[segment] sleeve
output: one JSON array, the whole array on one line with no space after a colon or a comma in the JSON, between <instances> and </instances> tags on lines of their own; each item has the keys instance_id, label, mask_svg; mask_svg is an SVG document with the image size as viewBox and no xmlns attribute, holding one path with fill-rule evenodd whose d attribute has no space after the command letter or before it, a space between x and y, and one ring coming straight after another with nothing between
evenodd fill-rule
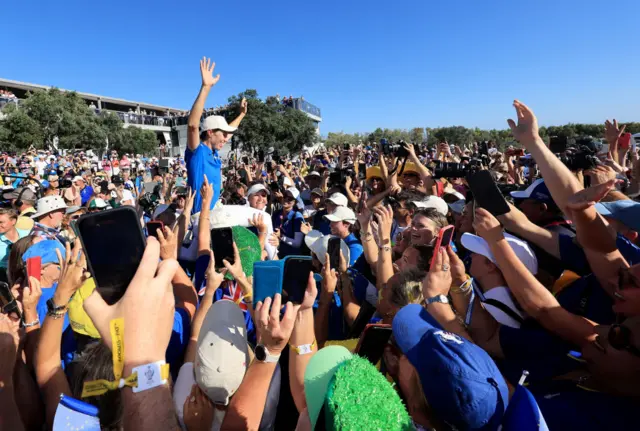
<instances>
[{"instance_id":1,"label":"sleeve","mask_svg":"<svg viewBox=\"0 0 640 431\"><path fill-rule=\"evenodd\" d=\"M183 420L184 412L184 404L190 393L192 387L195 383L193 366L193 362L187 362L180 368L177 379L174 385L173 400L180 426L184 431L186 428Z\"/></svg>"},{"instance_id":2,"label":"sleeve","mask_svg":"<svg viewBox=\"0 0 640 431\"><path fill-rule=\"evenodd\" d=\"M166 362L170 364L172 374L174 377L183 359L184 353L188 344L191 330L191 322L189 313L184 308L176 308L174 314L174 320L172 330L172 332L166 354Z\"/></svg>"},{"instance_id":3,"label":"sleeve","mask_svg":"<svg viewBox=\"0 0 640 431\"><path fill-rule=\"evenodd\" d=\"M588 275L591 271L588 261L581 247L575 243L575 238L561 233L558 238L559 244L559 248L561 260L565 267L566 268L580 275Z\"/></svg>"}]
</instances>

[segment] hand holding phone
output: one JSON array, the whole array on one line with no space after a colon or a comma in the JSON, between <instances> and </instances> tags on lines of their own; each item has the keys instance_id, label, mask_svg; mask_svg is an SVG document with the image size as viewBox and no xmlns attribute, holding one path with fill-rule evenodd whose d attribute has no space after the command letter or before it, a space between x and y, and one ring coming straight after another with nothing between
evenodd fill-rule
<instances>
[{"instance_id":1,"label":"hand holding phone","mask_svg":"<svg viewBox=\"0 0 640 431\"><path fill-rule=\"evenodd\" d=\"M215 257L215 269L219 269L224 268L223 260L227 260L232 266L235 262L235 254L233 246L233 233L231 227L226 227L224 228L215 228L211 230L211 249L213 250Z\"/></svg>"},{"instance_id":2,"label":"hand holding phone","mask_svg":"<svg viewBox=\"0 0 640 431\"><path fill-rule=\"evenodd\" d=\"M449 246L453 237L454 232L455 228L452 224L441 229L436 240L435 246L433 250L433 255L431 259L430 266L430 271L432 271L436 260L436 256L440 248L445 248Z\"/></svg>"},{"instance_id":3,"label":"hand holding phone","mask_svg":"<svg viewBox=\"0 0 640 431\"><path fill-rule=\"evenodd\" d=\"M290 256L286 261L284 265L284 273L282 291L288 295L288 299L287 300L297 304L302 304L309 279L309 275L312 270L312 259L308 256Z\"/></svg>"},{"instance_id":4,"label":"hand holding phone","mask_svg":"<svg viewBox=\"0 0 640 431\"><path fill-rule=\"evenodd\" d=\"M474 199L474 205L485 209L495 216L503 215L509 212L510 208L506 200L488 170L481 170L470 176L467 180L472 192Z\"/></svg>"},{"instance_id":5,"label":"hand holding phone","mask_svg":"<svg viewBox=\"0 0 640 431\"><path fill-rule=\"evenodd\" d=\"M33 277L39 281L41 280L41 256L36 256L31 258L28 258L26 263L27 265L27 278Z\"/></svg>"},{"instance_id":6,"label":"hand holding phone","mask_svg":"<svg viewBox=\"0 0 640 431\"><path fill-rule=\"evenodd\" d=\"M146 225L147 232L148 236L152 236L158 239L158 235L157 231L159 228L162 232L164 228L164 223L161 221L148 221Z\"/></svg>"},{"instance_id":7,"label":"hand holding phone","mask_svg":"<svg viewBox=\"0 0 640 431\"><path fill-rule=\"evenodd\" d=\"M327 252L329 256L330 269L333 269L337 271L340 269L341 243L341 239L337 237L330 237L327 248Z\"/></svg>"}]
</instances>

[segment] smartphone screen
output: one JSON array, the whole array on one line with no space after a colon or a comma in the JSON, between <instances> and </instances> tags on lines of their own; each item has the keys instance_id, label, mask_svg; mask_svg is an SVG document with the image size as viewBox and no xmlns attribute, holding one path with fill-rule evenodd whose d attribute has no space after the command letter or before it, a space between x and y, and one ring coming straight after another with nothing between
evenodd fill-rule
<instances>
[{"instance_id":1,"label":"smartphone screen","mask_svg":"<svg viewBox=\"0 0 640 431\"><path fill-rule=\"evenodd\" d=\"M328 243L327 252L329 256L330 263L330 268L333 269L338 270L340 265L340 243L341 239L337 237L330 237Z\"/></svg>"},{"instance_id":2,"label":"smartphone screen","mask_svg":"<svg viewBox=\"0 0 640 431\"><path fill-rule=\"evenodd\" d=\"M472 192L475 204L479 207L485 209L495 216L503 215L509 212L510 208L488 170L481 170L472 175L467 179Z\"/></svg>"},{"instance_id":3,"label":"smartphone screen","mask_svg":"<svg viewBox=\"0 0 640 431\"><path fill-rule=\"evenodd\" d=\"M282 291L288 295L288 301L299 304L303 301L306 288L308 283L309 275L312 270L312 259L307 256L295 256L293 257L289 257L285 263L283 281Z\"/></svg>"},{"instance_id":4,"label":"smartphone screen","mask_svg":"<svg viewBox=\"0 0 640 431\"><path fill-rule=\"evenodd\" d=\"M455 230L453 225L449 225L441 229L438 235L434 249L434 253L431 259L430 265L430 269L432 271L435 260L437 251L441 248L449 246L453 237L454 230Z\"/></svg>"},{"instance_id":5,"label":"smartphone screen","mask_svg":"<svg viewBox=\"0 0 640 431\"><path fill-rule=\"evenodd\" d=\"M4 314L9 315L12 319L17 320L22 320L22 315L18 306L17 302L14 297L9 286L6 282L0 282L0 311Z\"/></svg>"},{"instance_id":6,"label":"smartphone screen","mask_svg":"<svg viewBox=\"0 0 640 431\"><path fill-rule=\"evenodd\" d=\"M360 356L365 358L373 364L377 364L382 357L384 349L388 341L392 334L392 329L391 325L367 325L360 339L356 353Z\"/></svg>"},{"instance_id":7,"label":"smartphone screen","mask_svg":"<svg viewBox=\"0 0 640 431\"><path fill-rule=\"evenodd\" d=\"M366 179L366 163L359 163L358 168L358 176L360 180L362 180Z\"/></svg>"},{"instance_id":8,"label":"smartphone screen","mask_svg":"<svg viewBox=\"0 0 640 431\"><path fill-rule=\"evenodd\" d=\"M157 231L158 229L162 230L164 226L163 222L161 221L148 221L146 225L147 232L148 236L152 236L158 239L158 235Z\"/></svg>"},{"instance_id":9,"label":"smartphone screen","mask_svg":"<svg viewBox=\"0 0 640 431\"><path fill-rule=\"evenodd\" d=\"M33 277L39 281L41 276L41 256L35 256L37 257L28 258L26 263L27 265L27 277Z\"/></svg>"},{"instance_id":10,"label":"smartphone screen","mask_svg":"<svg viewBox=\"0 0 640 431\"><path fill-rule=\"evenodd\" d=\"M227 260L230 264L234 264L235 260L235 255L233 247L233 235L232 230L229 226L225 228L215 228L211 230L211 248L214 253L215 259L215 268L218 269L224 268L223 260Z\"/></svg>"},{"instance_id":11,"label":"smartphone screen","mask_svg":"<svg viewBox=\"0 0 640 431\"><path fill-rule=\"evenodd\" d=\"M77 222L78 231L87 259L89 268L95 280L98 291L108 304L112 304L118 301L124 294L135 274L145 249L145 240L136 210L131 207L126 206L101 212L83 215Z\"/></svg>"}]
</instances>

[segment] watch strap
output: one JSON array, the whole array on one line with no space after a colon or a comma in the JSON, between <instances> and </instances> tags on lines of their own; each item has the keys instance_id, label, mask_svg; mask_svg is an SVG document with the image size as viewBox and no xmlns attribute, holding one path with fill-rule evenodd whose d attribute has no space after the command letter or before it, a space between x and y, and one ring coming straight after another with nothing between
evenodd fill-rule
<instances>
[{"instance_id":1,"label":"watch strap","mask_svg":"<svg viewBox=\"0 0 640 431\"><path fill-rule=\"evenodd\" d=\"M424 300L424 305L429 305L437 302L438 303L449 304L449 300L447 296L441 294Z\"/></svg>"}]
</instances>

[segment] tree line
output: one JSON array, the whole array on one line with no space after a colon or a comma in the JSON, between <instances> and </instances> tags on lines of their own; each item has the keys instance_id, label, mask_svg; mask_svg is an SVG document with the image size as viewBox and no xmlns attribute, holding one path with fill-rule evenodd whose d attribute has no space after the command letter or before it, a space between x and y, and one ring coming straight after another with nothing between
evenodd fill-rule
<instances>
[{"instance_id":1,"label":"tree line","mask_svg":"<svg viewBox=\"0 0 640 431\"><path fill-rule=\"evenodd\" d=\"M449 126L451 127L401 129L376 128L372 133L355 133L351 134L340 132L336 133L330 132L324 139L325 145L330 147L347 143L353 145L360 143L377 142L384 138L394 142L401 140L416 143L426 143L430 146L443 142L463 146L467 146L475 142L492 140L497 143L500 148L510 145L519 146L513 137L509 129L494 129L488 130L477 128L468 128L461 126ZM604 138L604 124L582 124L571 123L559 126L540 127L540 135L547 143L550 136L557 136L571 138L590 136L597 138ZM625 131L633 134L640 133L640 122L631 122L629 123L620 123L627 126Z\"/></svg>"},{"instance_id":2,"label":"tree line","mask_svg":"<svg viewBox=\"0 0 640 431\"><path fill-rule=\"evenodd\" d=\"M14 151L25 150L31 147L38 149L52 149L57 141L58 148L71 149L90 149L102 154L108 148L124 153L150 154L158 149L158 142L154 132L136 127L123 127L125 123L115 114L104 110L98 116L77 93L52 88L28 93L26 99L22 100L19 106L14 103L6 104L2 111L4 117L0 122L0 146L3 150Z\"/></svg>"}]
</instances>

